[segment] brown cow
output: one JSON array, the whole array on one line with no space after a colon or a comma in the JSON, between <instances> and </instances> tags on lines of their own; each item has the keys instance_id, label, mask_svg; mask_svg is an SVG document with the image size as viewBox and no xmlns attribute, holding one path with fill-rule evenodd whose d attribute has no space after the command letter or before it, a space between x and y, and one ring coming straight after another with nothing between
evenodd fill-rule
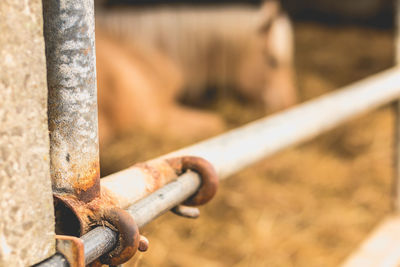
<instances>
[{"instance_id":1,"label":"brown cow","mask_svg":"<svg viewBox=\"0 0 400 267\"><path fill-rule=\"evenodd\" d=\"M206 88L218 88L218 92L224 95L231 90L235 90L243 96L254 101L262 102L268 110L277 110L291 105L296 102L296 90L294 85L292 28L289 19L281 10L278 1L266 1L261 8L252 6L238 5L205 6L195 7L184 6L176 7L152 7L148 8L128 7L101 12L96 21L109 31L134 43L154 48L169 56L173 61L183 72L183 85L185 90L182 94L188 102L195 103L204 96Z\"/></svg>"},{"instance_id":2,"label":"brown cow","mask_svg":"<svg viewBox=\"0 0 400 267\"><path fill-rule=\"evenodd\" d=\"M117 134L129 131L133 129L156 133L177 138L199 139L222 131L224 127L222 120L216 115L180 106L176 101L176 95L180 90L182 82L182 75L170 60L153 50L118 41L97 30L96 35L97 65L100 142L104 144Z\"/></svg>"}]
</instances>

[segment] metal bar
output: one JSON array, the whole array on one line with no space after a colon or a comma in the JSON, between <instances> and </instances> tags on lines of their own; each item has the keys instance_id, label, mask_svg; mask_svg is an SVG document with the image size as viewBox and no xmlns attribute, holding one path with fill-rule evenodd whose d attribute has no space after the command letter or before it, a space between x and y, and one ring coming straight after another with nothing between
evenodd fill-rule
<instances>
[{"instance_id":1,"label":"metal bar","mask_svg":"<svg viewBox=\"0 0 400 267\"><path fill-rule=\"evenodd\" d=\"M390 267L398 267L400 262L400 248L398 244L400 243L400 215L388 217L382 220L362 243L339 267L375 267L379 266Z\"/></svg>"},{"instance_id":2,"label":"metal bar","mask_svg":"<svg viewBox=\"0 0 400 267\"><path fill-rule=\"evenodd\" d=\"M221 180L251 164L284 149L309 139L329 130L342 123L358 115L395 100L400 97L400 68L393 68L375 75L334 92L310 101L272 116L267 117L221 135L177 151L168 154L154 160L155 162L168 158L184 155L191 155L205 158L215 166ZM131 168L116 173L101 179L101 186L116 196L122 196L124 200L121 205L124 209L150 193L145 186L151 182L145 177L138 175Z\"/></svg>"},{"instance_id":3,"label":"metal bar","mask_svg":"<svg viewBox=\"0 0 400 267\"><path fill-rule=\"evenodd\" d=\"M99 257L105 253L111 251L116 244L118 240L118 234L109 228L107 227L97 227L91 231L81 237L84 244L85 262L86 265L92 262Z\"/></svg>"},{"instance_id":4,"label":"metal bar","mask_svg":"<svg viewBox=\"0 0 400 267\"><path fill-rule=\"evenodd\" d=\"M336 92L321 97L275 115L254 122L216 137L186 148L171 153L154 160L184 155L191 155L203 157L213 163L222 178L226 178L233 173L262 158L273 154L288 147L309 139L329 130L343 122L363 113L395 100L400 97L400 77L398 68L393 68L356 83ZM196 191L200 183L200 178L194 173L189 172L181 176L176 180L164 186L130 207L126 207L137 223L141 227L171 208L180 203ZM85 247L85 257L89 257L87 262L91 261L111 249L116 242L111 240L116 238L116 233L111 233L107 227L98 227L82 237ZM111 176L113 180L109 181L109 176L102 185L109 190L114 189L121 190L126 187L128 191L120 191L127 196L131 186L118 181L122 172L125 182L128 169ZM51 266L62 266L58 263ZM134 195L130 200L137 199ZM142 184L147 181L138 181ZM113 191L116 195L118 190Z\"/></svg>"},{"instance_id":5,"label":"metal bar","mask_svg":"<svg viewBox=\"0 0 400 267\"><path fill-rule=\"evenodd\" d=\"M200 178L195 172L187 172L179 177L178 179L166 185L145 198L139 201L127 209L134 219L140 229L141 228L159 216L163 214L179 204L195 193L200 185Z\"/></svg>"},{"instance_id":6,"label":"metal bar","mask_svg":"<svg viewBox=\"0 0 400 267\"><path fill-rule=\"evenodd\" d=\"M36 265L33 266L37 267L70 267L69 263L68 262L64 257L63 255L56 253L58 254L56 254L42 262Z\"/></svg>"},{"instance_id":7,"label":"metal bar","mask_svg":"<svg viewBox=\"0 0 400 267\"><path fill-rule=\"evenodd\" d=\"M140 229L141 228L153 220L171 209L185 200L190 196L195 193L200 184L200 178L195 172L187 172L174 181L166 185L145 198L139 201L126 210L131 214ZM106 227L98 227L80 238L83 238L86 263L87 264L98 258L98 257L111 250L116 243L117 238L117 234L108 228Z\"/></svg>"},{"instance_id":8,"label":"metal bar","mask_svg":"<svg viewBox=\"0 0 400 267\"><path fill-rule=\"evenodd\" d=\"M137 224L140 228L144 226L156 218L168 211L172 208L181 203L194 193L195 193L200 184L200 178L195 172L187 172L174 181L170 183L128 208L128 211L132 216ZM113 249L117 241L118 237L117 233L107 227L97 227L81 237L84 244L85 263L89 264L102 255ZM61 255L57 254L47 260L37 265L37 267L64 266L65 259Z\"/></svg>"},{"instance_id":9,"label":"metal bar","mask_svg":"<svg viewBox=\"0 0 400 267\"><path fill-rule=\"evenodd\" d=\"M48 90L48 110L50 137L50 154L52 183L54 193L69 193L75 195L86 203L99 195L99 158L97 124L97 97L95 59L94 10L94 0L43 0L44 22L44 33L46 49Z\"/></svg>"}]
</instances>

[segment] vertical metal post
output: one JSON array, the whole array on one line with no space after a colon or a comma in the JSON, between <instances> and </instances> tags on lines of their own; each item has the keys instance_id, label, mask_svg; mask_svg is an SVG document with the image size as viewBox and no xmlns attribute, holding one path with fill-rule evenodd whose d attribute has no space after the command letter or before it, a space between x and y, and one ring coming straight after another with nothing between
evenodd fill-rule
<instances>
[{"instance_id":1,"label":"vertical metal post","mask_svg":"<svg viewBox=\"0 0 400 267\"><path fill-rule=\"evenodd\" d=\"M53 190L56 194L73 194L83 201L88 202L99 195L100 190L99 179L99 161L97 111L97 97L95 59L94 10L94 0L43 0L44 24L44 32L46 49L48 90L48 112L50 136L50 155Z\"/></svg>"},{"instance_id":2,"label":"vertical metal post","mask_svg":"<svg viewBox=\"0 0 400 267\"><path fill-rule=\"evenodd\" d=\"M395 123L394 129L395 133L394 144L394 176L393 189L394 193L393 202L393 208L396 213L400 211L400 99L394 103ZM400 0L394 0L395 10L395 33L396 31L395 38L395 64L399 66L400 64Z\"/></svg>"}]
</instances>

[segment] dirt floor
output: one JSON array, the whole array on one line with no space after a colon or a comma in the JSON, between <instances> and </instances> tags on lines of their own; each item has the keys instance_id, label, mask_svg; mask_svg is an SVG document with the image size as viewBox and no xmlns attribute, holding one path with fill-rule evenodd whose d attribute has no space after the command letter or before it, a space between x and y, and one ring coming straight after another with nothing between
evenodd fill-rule
<instances>
[{"instance_id":1,"label":"dirt floor","mask_svg":"<svg viewBox=\"0 0 400 267\"><path fill-rule=\"evenodd\" d=\"M383 108L375 112L359 118L311 142L288 150L248 168L222 183L220 192L209 205L201 209L202 215L198 220L186 220L168 213L147 226L142 231L150 241L150 250L135 257L137 262L129 266L295 266L302 267L325 266L336 266L346 258L390 210L393 117L390 108ZM303 23L296 25L297 70L300 94L302 101L316 97L391 66L393 61L392 31L386 30L365 29L353 27L334 27ZM135 163L175 149L188 144L182 141L166 140L159 136L148 136L141 132L122 137L101 150L102 174L107 174ZM231 127L238 126L261 116L260 111L235 100L221 100L215 108L226 120Z\"/></svg>"}]
</instances>

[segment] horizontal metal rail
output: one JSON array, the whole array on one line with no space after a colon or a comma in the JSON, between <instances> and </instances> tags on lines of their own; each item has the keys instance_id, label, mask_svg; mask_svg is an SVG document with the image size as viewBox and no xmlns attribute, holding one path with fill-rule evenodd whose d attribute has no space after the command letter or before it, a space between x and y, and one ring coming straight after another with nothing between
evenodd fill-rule
<instances>
[{"instance_id":1,"label":"horizontal metal rail","mask_svg":"<svg viewBox=\"0 0 400 267\"><path fill-rule=\"evenodd\" d=\"M221 180L251 164L284 149L312 138L335 127L341 123L384 104L397 100L400 95L400 68L393 68L375 75L333 92L271 116L266 117L218 136L188 147L168 154L153 160L157 161L162 158L168 158L185 155L189 155L201 157L209 161L216 169ZM126 208L149 194L146 187L146 177L141 178L134 169L129 168L101 179L101 186L117 197L124 196L120 206Z\"/></svg>"},{"instance_id":2,"label":"horizontal metal rail","mask_svg":"<svg viewBox=\"0 0 400 267\"><path fill-rule=\"evenodd\" d=\"M170 183L128 208L128 212L132 215L139 228L144 226L156 218L182 202L195 193L200 184L200 178L195 172L187 172L174 181ZM81 237L84 243L86 265L105 253L111 250L116 243L117 238L117 234L108 228L106 227L98 227ZM101 248L99 250L99 243Z\"/></svg>"},{"instance_id":3,"label":"horizontal metal rail","mask_svg":"<svg viewBox=\"0 0 400 267\"><path fill-rule=\"evenodd\" d=\"M194 194L200 185L200 178L196 172L187 172L171 183L170 183L128 208L128 211L135 220L139 228L144 226L153 220L171 209L185 200L190 196ZM119 235L108 227L97 227L81 237L84 244L85 263L89 264L102 255L113 249L117 242ZM37 265L39 267L61 267L68 266L65 259L59 254L57 254Z\"/></svg>"},{"instance_id":4,"label":"horizontal metal rail","mask_svg":"<svg viewBox=\"0 0 400 267\"><path fill-rule=\"evenodd\" d=\"M264 118L216 137L168 154L156 159L173 157L181 155L192 155L202 157L211 162L223 180L232 174L259 160L291 146L310 139L333 128L354 117L396 100L400 97L400 68L392 68L346 87L341 90L328 94L272 116ZM139 192L133 183L125 183L130 173L128 169L102 179L101 185L117 195L129 196L129 192L135 192L128 200L128 206L126 207L137 223L141 227L178 204L194 193L200 184L200 179L197 174L191 172L183 174L176 180L164 186L160 189L143 198L149 192ZM89 263L98 257L112 249L117 239L117 233L105 227L98 227L80 238L84 241L86 262ZM54 256L38 266L64 266L60 260L54 261ZM48 261L52 261L51 265L45 265Z\"/></svg>"}]
</instances>

